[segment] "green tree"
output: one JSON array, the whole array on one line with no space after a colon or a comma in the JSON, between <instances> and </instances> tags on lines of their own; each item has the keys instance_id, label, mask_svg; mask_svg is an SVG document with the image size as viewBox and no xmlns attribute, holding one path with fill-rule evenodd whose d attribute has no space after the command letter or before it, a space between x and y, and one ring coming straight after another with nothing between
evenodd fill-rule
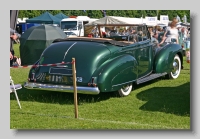
<instances>
[{"instance_id":1,"label":"green tree","mask_svg":"<svg viewBox=\"0 0 200 139\"><path fill-rule=\"evenodd\" d=\"M117 16L126 17L127 17L126 14L125 10L117 10L118 14Z\"/></svg>"},{"instance_id":2,"label":"green tree","mask_svg":"<svg viewBox=\"0 0 200 139\"><path fill-rule=\"evenodd\" d=\"M48 12L52 14L53 15L57 15L55 14L61 13L61 10L49 10Z\"/></svg>"},{"instance_id":3,"label":"green tree","mask_svg":"<svg viewBox=\"0 0 200 139\"><path fill-rule=\"evenodd\" d=\"M110 17L111 16L118 16L119 15L119 11L121 10L112 10L111 13Z\"/></svg>"},{"instance_id":4,"label":"green tree","mask_svg":"<svg viewBox=\"0 0 200 139\"><path fill-rule=\"evenodd\" d=\"M143 16L144 19L146 15L147 16L157 16L158 14L158 19L160 19L160 15L167 15L169 16L169 20L172 20L172 18L177 16L178 15L181 19L182 21L183 16L186 15L188 23L189 21L190 23L190 10L106 10L106 15L109 16L118 16L129 17L140 18ZM102 18L103 16L103 12L102 14L101 10L86 10L86 12L85 12L82 10L20 10L19 13L18 17L21 18L27 17L28 18L32 18L40 15L47 11L54 15L61 12L64 14L68 16L88 16L92 18Z\"/></svg>"},{"instance_id":5,"label":"green tree","mask_svg":"<svg viewBox=\"0 0 200 139\"><path fill-rule=\"evenodd\" d=\"M157 16L157 11L155 10L145 10L146 14L146 16Z\"/></svg>"},{"instance_id":6,"label":"green tree","mask_svg":"<svg viewBox=\"0 0 200 139\"><path fill-rule=\"evenodd\" d=\"M88 16L91 18L102 18L103 16L103 14L101 10L87 10Z\"/></svg>"},{"instance_id":7,"label":"green tree","mask_svg":"<svg viewBox=\"0 0 200 139\"><path fill-rule=\"evenodd\" d=\"M146 16L146 11L145 10L141 10L140 15L141 13L141 17L145 18Z\"/></svg>"},{"instance_id":8,"label":"green tree","mask_svg":"<svg viewBox=\"0 0 200 139\"><path fill-rule=\"evenodd\" d=\"M126 13L126 17L134 17L134 14L132 10L126 10L125 13Z\"/></svg>"}]
</instances>

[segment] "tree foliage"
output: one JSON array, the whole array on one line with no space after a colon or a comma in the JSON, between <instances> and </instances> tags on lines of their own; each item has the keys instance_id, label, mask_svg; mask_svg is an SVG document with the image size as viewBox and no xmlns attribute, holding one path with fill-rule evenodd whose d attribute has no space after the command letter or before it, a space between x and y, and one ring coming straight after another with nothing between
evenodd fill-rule
<instances>
[{"instance_id":1,"label":"tree foliage","mask_svg":"<svg viewBox=\"0 0 200 139\"><path fill-rule=\"evenodd\" d=\"M145 16L158 16L158 20L160 16L161 15L168 15L170 20L178 15L181 19L182 21L183 16L186 15L188 23L189 21L190 23L190 10L106 10L106 15L109 16L113 16L132 17L138 18L142 17L145 18ZM66 15L69 16L88 16L91 18L101 18L104 16L102 10L20 10L19 13L18 17L21 18L32 18L40 15L47 11L53 15L55 15L61 12Z\"/></svg>"}]
</instances>

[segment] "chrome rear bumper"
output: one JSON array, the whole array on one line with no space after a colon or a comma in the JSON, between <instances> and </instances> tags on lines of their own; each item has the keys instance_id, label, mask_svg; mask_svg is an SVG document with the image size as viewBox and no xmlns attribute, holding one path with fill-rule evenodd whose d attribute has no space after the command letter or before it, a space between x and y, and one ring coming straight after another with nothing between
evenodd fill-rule
<instances>
[{"instance_id":1,"label":"chrome rear bumper","mask_svg":"<svg viewBox=\"0 0 200 139\"><path fill-rule=\"evenodd\" d=\"M28 89L32 89L45 90L55 91L70 92L74 92L74 87L72 86L61 85L45 84L37 83L29 82L25 82L24 87ZM77 93L86 94L98 95L100 92L101 91L97 88L99 87L85 87L77 86Z\"/></svg>"}]
</instances>

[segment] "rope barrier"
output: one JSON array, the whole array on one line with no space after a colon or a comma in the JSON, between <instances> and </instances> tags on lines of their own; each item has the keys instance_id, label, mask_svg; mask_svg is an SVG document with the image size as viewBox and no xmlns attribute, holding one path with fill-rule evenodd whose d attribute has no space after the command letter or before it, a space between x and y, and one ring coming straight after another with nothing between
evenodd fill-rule
<instances>
[{"instance_id":1,"label":"rope barrier","mask_svg":"<svg viewBox=\"0 0 200 139\"><path fill-rule=\"evenodd\" d=\"M72 62L66 62L62 61L61 63L49 64L35 65L20 66L13 66L9 68L23 68L32 67L47 66L57 66L61 65L72 64L72 70L73 80L74 94L74 99L75 113L75 118L78 118L78 104L77 95L77 91L76 76L76 71L75 62L75 58L72 58ZM21 109L21 106L20 107Z\"/></svg>"},{"instance_id":2,"label":"rope barrier","mask_svg":"<svg viewBox=\"0 0 200 139\"><path fill-rule=\"evenodd\" d=\"M48 64L36 65L32 65L18 66L13 66L9 68L27 68L32 67L33 68L41 66L56 66L68 64L73 64L74 61L70 62L65 62L52 64Z\"/></svg>"}]
</instances>

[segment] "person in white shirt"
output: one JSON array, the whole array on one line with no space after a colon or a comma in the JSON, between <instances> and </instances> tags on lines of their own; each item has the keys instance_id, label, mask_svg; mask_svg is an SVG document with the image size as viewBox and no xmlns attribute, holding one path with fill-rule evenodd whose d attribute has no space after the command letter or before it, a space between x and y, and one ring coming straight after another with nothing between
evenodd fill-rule
<instances>
[{"instance_id":1,"label":"person in white shirt","mask_svg":"<svg viewBox=\"0 0 200 139\"><path fill-rule=\"evenodd\" d=\"M174 18L170 25L166 30L163 37L162 41L158 44L160 45L164 43L164 42L169 43L173 41L171 40L175 40L178 45L179 43L179 39L178 38L179 34L178 33L178 28L177 30L176 25L178 21L176 18Z\"/></svg>"},{"instance_id":2,"label":"person in white shirt","mask_svg":"<svg viewBox=\"0 0 200 139\"><path fill-rule=\"evenodd\" d=\"M96 27L95 25L91 32L91 33L95 39L96 38L97 38L99 33L97 28Z\"/></svg>"},{"instance_id":3,"label":"person in white shirt","mask_svg":"<svg viewBox=\"0 0 200 139\"><path fill-rule=\"evenodd\" d=\"M181 31L183 35L183 39L186 40L188 36L187 37L188 32L186 28L184 26L181 30Z\"/></svg>"},{"instance_id":4,"label":"person in white shirt","mask_svg":"<svg viewBox=\"0 0 200 139\"><path fill-rule=\"evenodd\" d=\"M106 37L110 37L110 31L107 29L105 29L105 31Z\"/></svg>"}]
</instances>

